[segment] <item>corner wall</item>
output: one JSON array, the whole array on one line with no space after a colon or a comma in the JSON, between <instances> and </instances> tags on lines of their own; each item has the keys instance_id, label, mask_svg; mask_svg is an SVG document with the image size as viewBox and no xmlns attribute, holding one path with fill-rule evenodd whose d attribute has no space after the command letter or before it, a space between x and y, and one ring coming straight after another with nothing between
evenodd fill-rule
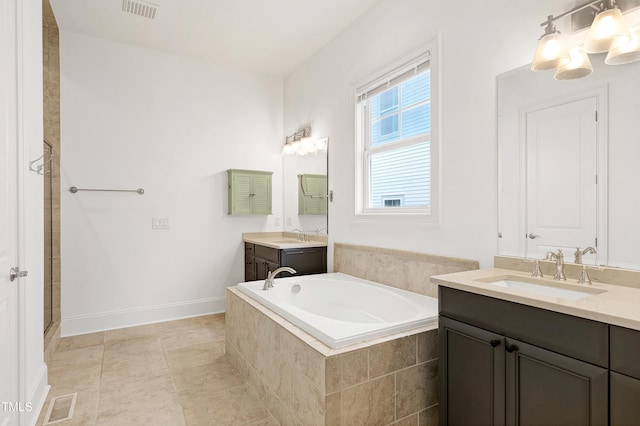
<instances>
[{"instance_id":1,"label":"corner wall","mask_svg":"<svg viewBox=\"0 0 640 426\"><path fill-rule=\"evenodd\" d=\"M282 216L282 80L205 64L197 61L151 50L61 31L61 142L65 152L61 167L62 268L62 335L69 335L196 315L224 310L225 287L243 281L243 261L242 232L276 231L273 218ZM273 216L227 216L227 171L230 167L273 171ZM144 188L144 196L133 193L69 192L70 185L82 188L131 189ZM168 218L170 229L152 230L152 218Z\"/></svg>"}]
</instances>

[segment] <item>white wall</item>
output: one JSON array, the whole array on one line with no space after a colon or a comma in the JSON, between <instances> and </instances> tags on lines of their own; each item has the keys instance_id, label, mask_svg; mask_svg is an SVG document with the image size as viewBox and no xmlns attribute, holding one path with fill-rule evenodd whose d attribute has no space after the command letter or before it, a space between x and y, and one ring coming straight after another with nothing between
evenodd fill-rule
<instances>
[{"instance_id":1,"label":"white wall","mask_svg":"<svg viewBox=\"0 0 640 426\"><path fill-rule=\"evenodd\" d=\"M470 1L451 2L431 0L382 0L288 77L285 81L285 129L294 128L301 123L310 123L315 133L330 137L329 187L334 190L335 203L330 204L329 229L331 241L391 248L480 260L481 267L491 266L497 250L496 91L496 75L531 61L542 28L538 25L550 14L557 14L568 9L568 2L528 0ZM424 46L439 33L441 38L440 62L441 66L441 218L438 224L356 222L352 221L353 143L350 86L373 74L414 50Z\"/></svg>"},{"instance_id":2,"label":"white wall","mask_svg":"<svg viewBox=\"0 0 640 426\"><path fill-rule=\"evenodd\" d=\"M282 217L282 80L208 65L189 59L61 31L61 187L62 335L69 335L224 310L224 287L243 281L243 250L241 232L274 231L274 216ZM273 171L273 216L231 217L227 215L227 171L230 167ZM144 188L146 194L84 192L72 194L67 190L71 186L82 188ZM169 218L171 230L151 230L152 217Z\"/></svg>"}]
</instances>

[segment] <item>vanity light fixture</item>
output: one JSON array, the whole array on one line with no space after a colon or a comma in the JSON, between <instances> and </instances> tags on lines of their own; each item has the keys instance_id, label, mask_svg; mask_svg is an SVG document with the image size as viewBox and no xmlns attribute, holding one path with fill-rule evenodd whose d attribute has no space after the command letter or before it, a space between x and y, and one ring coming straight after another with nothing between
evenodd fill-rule
<instances>
[{"instance_id":1,"label":"vanity light fixture","mask_svg":"<svg viewBox=\"0 0 640 426\"><path fill-rule=\"evenodd\" d=\"M327 147L327 138L316 141L312 141L310 137L311 133L311 128L307 127L285 138L285 143L283 149L283 155L297 155L301 156L310 155L314 155L320 152L326 151Z\"/></svg>"},{"instance_id":2,"label":"vanity light fixture","mask_svg":"<svg viewBox=\"0 0 640 426\"><path fill-rule=\"evenodd\" d=\"M546 30L539 40L532 64L530 69L537 71L556 69L554 77L558 80L565 80L581 78L592 73L593 68L587 54L608 52L605 63L611 65L623 64L640 60L640 35L631 33L623 15L615 0L594 0L556 16L549 15L546 21L540 24ZM567 50L562 36L553 23L560 19L580 12L590 7L595 10L595 17L590 27L583 46L574 46Z\"/></svg>"}]
</instances>

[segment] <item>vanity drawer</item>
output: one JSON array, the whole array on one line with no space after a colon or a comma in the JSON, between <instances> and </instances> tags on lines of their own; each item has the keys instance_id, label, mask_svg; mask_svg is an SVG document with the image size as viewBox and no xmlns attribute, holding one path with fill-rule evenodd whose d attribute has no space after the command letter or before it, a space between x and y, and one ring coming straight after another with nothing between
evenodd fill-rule
<instances>
[{"instance_id":1,"label":"vanity drawer","mask_svg":"<svg viewBox=\"0 0 640 426\"><path fill-rule=\"evenodd\" d=\"M439 286L439 303L441 315L510 337L606 368L609 364L609 325L586 319L468 292Z\"/></svg>"},{"instance_id":2,"label":"vanity drawer","mask_svg":"<svg viewBox=\"0 0 640 426\"><path fill-rule=\"evenodd\" d=\"M280 250L273 248L268 247L259 245L255 245L255 256L272 262L279 263L279 254Z\"/></svg>"},{"instance_id":3,"label":"vanity drawer","mask_svg":"<svg viewBox=\"0 0 640 426\"><path fill-rule=\"evenodd\" d=\"M640 365L638 362L638 354L640 354L640 332L638 331L612 325L610 328L610 340L611 347L610 351L611 361L610 369L638 379L640 379Z\"/></svg>"},{"instance_id":4,"label":"vanity drawer","mask_svg":"<svg viewBox=\"0 0 640 426\"><path fill-rule=\"evenodd\" d=\"M255 251L255 244L245 242L245 255L253 256Z\"/></svg>"}]
</instances>

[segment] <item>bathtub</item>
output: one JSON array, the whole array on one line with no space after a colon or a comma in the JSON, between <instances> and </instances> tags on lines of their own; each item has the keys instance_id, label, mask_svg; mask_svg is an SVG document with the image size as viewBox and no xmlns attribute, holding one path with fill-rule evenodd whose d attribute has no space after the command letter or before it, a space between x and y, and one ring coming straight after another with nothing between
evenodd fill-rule
<instances>
[{"instance_id":1,"label":"bathtub","mask_svg":"<svg viewBox=\"0 0 640 426\"><path fill-rule=\"evenodd\" d=\"M360 342L436 323L438 316L438 303L437 299L339 273L328 273L298 277L279 278L275 280L274 287L267 291L262 290L265 281L255 281L237 284L238 289L288 320L330 347L339 348Z\"/></svg>"}]
</instances>

